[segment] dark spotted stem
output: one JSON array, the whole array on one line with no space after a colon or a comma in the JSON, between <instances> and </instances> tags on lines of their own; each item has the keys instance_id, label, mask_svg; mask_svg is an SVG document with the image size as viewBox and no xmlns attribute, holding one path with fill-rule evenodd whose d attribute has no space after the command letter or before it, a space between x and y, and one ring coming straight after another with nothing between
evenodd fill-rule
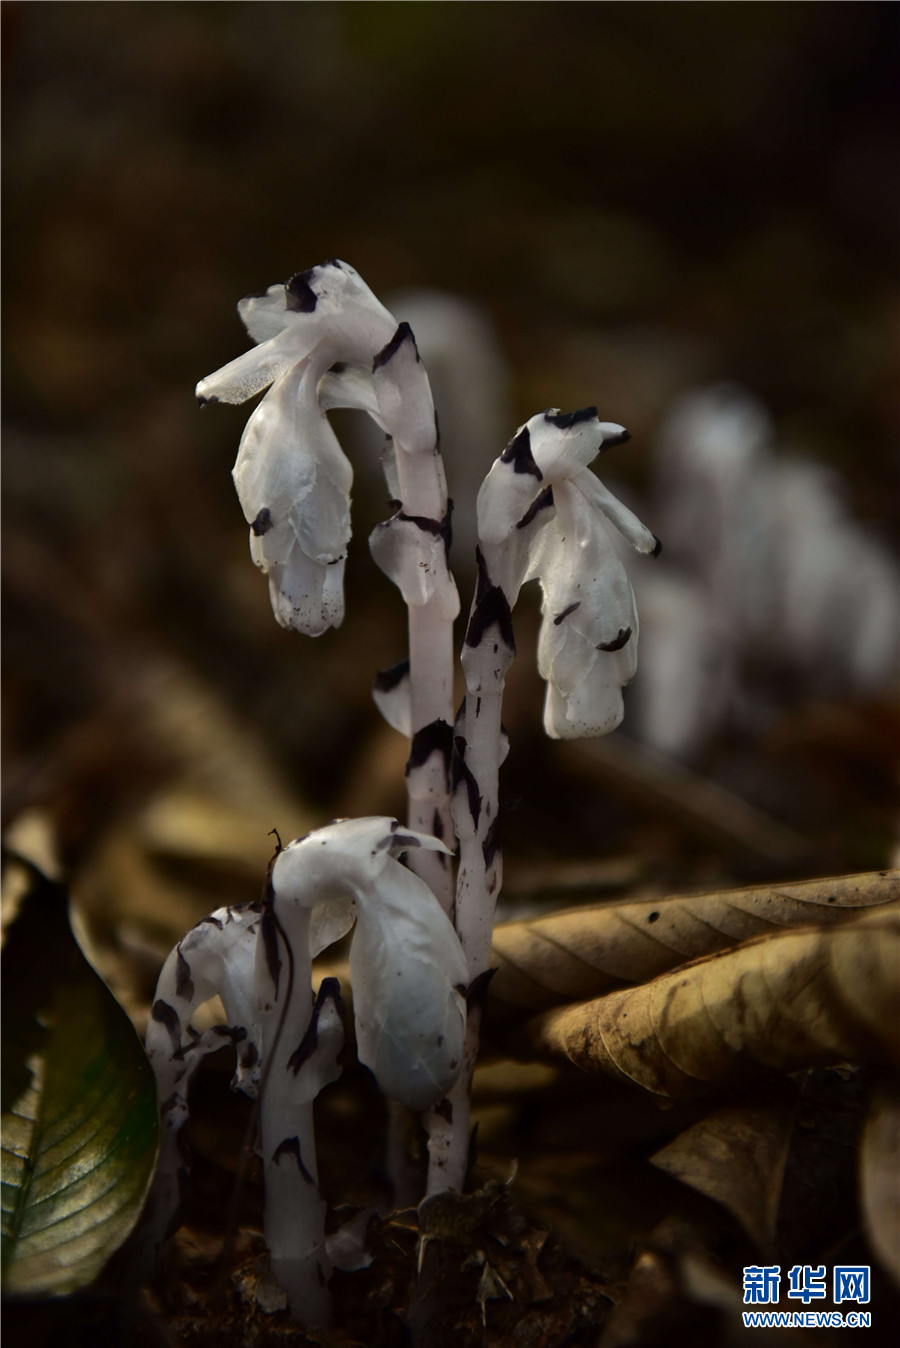
<instances>
[{"instance_id":1,"label":"dark spotted stem","mask_svg":"<svg viewBox=\"0 0 900 1348\"><path fill-rule=\"evenodd\" d=\"M408 822L413 829L450 839L453 831L449 799L449 764L438 732L453 723L453 620L459 610L456 590L447 562L450 520L445 477L438 441L438 431L426 375L409 325L401 323L390 343L374 358L373 377L386 425L392 437L400 512L386 528L403 523L397 531L403 559L387 570L407 598L412 749L407 770ZM446 856L421 848L410 853L408 865L429 885L448 915L453 906L453 878ZM413 574L421 567L428 575L428 598L424 601ZM373 547L378 565L383 563ZM423 551L417 544L431 544ZM427 742L427 753L420 752Z\"/></svg>"},{"instance_id":2,"label":"dark spotted stem","mask_svg":"<svg viewBox=\"0 0 900 1348\"><path fill-rule=\"evenodd\" d=\"M447 559L450 537L449 503L430 391L422 398L424 372L411 330L402 322L390 342L374 359L373 376L386 427L393 440L397 491L403 524L398 533L405 554L398 567L383 567L407 597L409 654L410 750L406 772L408 804L407 817L410 827L452 843L453 825L450 804L450 755L453 714L453 620L459 606ZM404 1141L412 1131L407 1109L396 1102L389 1102L388 1165L397 1206L414 1203L418 1196L418 1170ZM452 915L454 899L453 872L447 855L416 847L408 853L407 864L430 888L447 914ZM431 592L425 602L410 602L418 594L409 574L421 566L430 567ZM421 414L417 420L394 414L398 405L418 403ZM430 541L441 544L431 549L428 563L417 545Z\"/></svg>"},{"instance_id":3,"label":"dark spotted stem","mask_svg":"<svg viewBox=\"0 0 900 1348\"><path fill-rule=\"evenodd\" d=\"M469 967L468 1012L462 1071L449 1096L430 1115L428 1194L450 1189L461 1191L465 1183L469 1151L471 1082L479 1045L482 1006L489 979L494 915L502 878L498 792L502 737L501 710L505 679L515 655L510 605L503 587L494 580L502 568L495 549L478 550L478 581L461 658L466 682L466 702L455 738L453 813L459 845L455 924Z\"/></svg>"},{"instance_id":4,"label":"dark spotted stem","mask_svg":"<svg viewBox=\"0 0 900 1348\"><path fill-rule=\"evenodd\" d=\"M312 1100L298 1105L295 1068L290 1060L309 1028L313 1010L311 962L309 952L310 911L290 902L279 904L276 922L272 898L269 927L257 945L257 980L264 1019L264 1048L267 1066L260 1099L260 1131L265 1183L265 1234L275 1278L287 1295L292 1315L308 1327L324 1328L330 1322L331 1304L327 1283L332 1269L325 1250L325 1204L319 1193Z\"/></svg>"},{"instance_id":5,"label":"dark spotted stem","mask_svg":"<svg viewBox=\"0 0 900 1348\"><path fill-rule=\"evenodd\" d=\"M447 616L447 599L436 594L423 605L408 605L408 619L412 744L424 733L432 736L429 756L417 764L412 753L407 774L408 822L412 829L451 840L452 830L449 790L449 762L436 732L453 722L453 618ZM410 455L398 447L397 455L399 483L406 512L442 522L447 517L447 501L437 466L440 461L436 448L434 456ZM408 865L429 885L448 915L453 909L453 874L446 855L418 847L409 854Z\"/></svg>"}]
</instances>

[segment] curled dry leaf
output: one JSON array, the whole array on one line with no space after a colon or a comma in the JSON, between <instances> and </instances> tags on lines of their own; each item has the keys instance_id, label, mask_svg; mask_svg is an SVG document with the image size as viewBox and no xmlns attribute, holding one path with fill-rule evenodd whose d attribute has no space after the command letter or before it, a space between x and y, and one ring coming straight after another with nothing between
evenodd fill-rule
<instances>
[{"instance_id":1,"label":"curled dry leaf","mask_svg":"<svg viewBox=\"0 0 900 1348\"><path fill-rule=\"evenodd\" d=\"M680 1134L652 1157L652 1163L691 1187L722 1204L737 1218L762 1250L769 1252L773 1245L783 1178L796 1109L791 1101L785 1100L754 1106L727 1106L714 1111Z\"/></svg>"},{"instance_id":2,"label":"curled dry leaf","mask_svg":"<svg viewBox=\"0 0 900 1348\"><path fill-rule=\"evenodd\" d=\"M531 1013L576 1000L584 1000L647 981L679 965L784 928L831 923L900 899L900 871L893 870L685 897L580 908L498 926L494 931L492 963L498 968L490 989L491 1025L497 1026Z\"/></svg>"},{"instance_id":3,"label":"curled dry leaf","mask_svg":"<svg viewBox=\"0 0 900 1348\"><path fill-rule=\"evenodd\" d=\"M900 906L890 906L829 930L788 931L768 936L694 962L641 986L536 1016L519 1033L519 1047L525 1054L555 1060L567 1058L586 1071L609 1074L664 1096L689 1095L765 1071L792 1072L805 1067L863 1060L900 1062Z\"/></svg>"}]
</instances>

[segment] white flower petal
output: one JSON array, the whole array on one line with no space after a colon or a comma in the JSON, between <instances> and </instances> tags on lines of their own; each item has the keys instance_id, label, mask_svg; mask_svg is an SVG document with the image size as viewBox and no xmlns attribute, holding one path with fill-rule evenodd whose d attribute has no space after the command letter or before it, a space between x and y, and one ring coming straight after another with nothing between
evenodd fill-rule
<instances>
[{"instance_id":1,"label":"white flower petal","mask_svg":"<svg viewBox=\"0 0 900 1348\"><path fill-rule=\"evenodd\" d=\"M530 419L527 424L530 430L532 456L544 477L549 482L571 477L592 461L601 450L629 438L624 428L613 423L601 423L597 417L596 408L589 407L572 413L563 413L556 409L550 409Z\"/></svg>"},{"instance_id":2,"label":"white flower petal","mask_svg":"<svg viewBox=\"0 0 900 1348\"><path fill-rule=\"evenodd\" d=\"M237 307L241 318L251 337L258 343L266 341L280 334L288 325L289 317L286 305L286 292L284 284L274 284L261 294L249 295L239 301Z\"/></svg>"},{"instance_id":3,"label":"white flower petal","mask_svg":"<svg viewBox=\"0 0 900 1348\"><path fill-rule=\"evenodd\" d=\"M561 413L555 408L536 415L522 426L493 465L479 492L477 510L479 536L484 544L499 544L527 519L536 502L555 483L579 475L600 451L628 439L627 430L615 423L599 421L594 407L573 413Z\"/></svg>"},{"instance_id":4,"label":"white flower petal","mask_svg":"<svg viewBox=\"0 0 900 1348\"><path fill-rule=\"evenodd\" d=\"M239 1059L234 1083L251 1096L258 1090L262 1035L254 989L255 948L260 912L255 906L221 908L197 924L169 954L159 977L146 1037L147 1052L157 1077L161 1098L168 1097L176 1087L184 1094L187 1080L205 1055L229 1042L228 1028L239 1027L247 1032L236 1044ZM191 1020L198 1008L217 994L222 1000L226 1018L226 1028L208 1031L201 1038L191 1029Z\"/></svg>"},{"instance_id":5,"label":"white flower petal","mask_svg":"<svg viewBox=\"0 0 900 1348\"><path fill-rule=\"evenodd\" d=\"M467 983L467 967L457 935L428 885L394 858L416 845L442 852L448 851L437 838L402 828L393 818L371 818L336 821L291 843L277 855L270 880L278 904L295 903L306 909L325 903L339 905L352 898L357 918L350 956L359 1056L375 1073L382 1090L415 1108L425 1108L441 1097L453 1083L460 1069L465 1021L464 1001L459 989Z\"/></svg>"},{"instance_id":6,"label":"white flower petal","mask_svg":"<svg viewBox=\"0 0 900 1348\"><path fill-rule=\"evenodd\" d=\"M308 361L301 361L284 374L256 408L245 429L233 475L244 514L251 524L251 555L264 572L278 566L278 574L270 574L273 608L280 624L314 635L340 623L343 615L342 574L350 534L349 491L353 473L331 428L314 401L315 369Z\"/></svg>"},{"instance_id":7,"label":"white flower petal","mask_svg":"<svg viewBox=\"0 0 900 1348\"><path fill-rule=\"evenodd\" d=\"M299 544L295 542L287 564L271 566L268 573L271 602L275 616L281 626L294 629L310 636L317 636L332 627L339 627L344 617L343 583L344 560L340 559L334 563L319 563L308 557Z\"/></svg>"},{"instance_id":8,"label":"white flower petal","mask_svg":"<svg viewBox=\"0 0 900 1348\"><path fill-rule=\"evenodd\" d=\"M346 408L365 411L385 431L374 389L371 370L364 365L338 363L324 374L318 384L318 402L322 411Z\"/></svg>"},{"instance_id":9,"label":"white flower petal","mask_svg":"<svg viewBox=\"0 0 900 1348\"><path fill-rule=\"evenodd\" d=\"M544 592L544 621L565 632L572 630L579 632L590 645L610 651L623 647L632 635L637 635L637 616L633 592L625 570L609 534L605 519L589 505L579 488L580 479L557 485L555 518L545 532L539 560L541 581Z\"/></svg>"},{"instance_id":10,"label":"white flower petal","mask_svg":"<svg viewBox=\"0 0 900 1348\"><path fill-rule=\"evenodd\" d=\"M332 896L329 900L317 903L312 910L310 920L310 957L314 959L331 945L342 939L352 928L356 918L356 910L352 899L347 896L338 897Z\"/></svg>"},{"instance_id":11,"label":"white flower petal","mask_svg":"<svg viewBox=\"0 0 900 1348\"><path fill-rule=\"evenodd\" d=\"M542 621L538 645L538 669L548 684L544 723L548 734L557 738L606 733L622 720L621 688L631 680L637 668L638 618L632 590L603 518L588 502L580 490L581 475L570 481L556 483L554 517L547 525L532 560L543 589Z\"/></svg>"},{"instance_id":12,"label":"white flower petal","mask_svg":"<svg viewBox=\"0 0 900 1348\"><path fill-rule=\"evenodd\" d=\"M426 883L389 857L375 892L359 894L357 926L350 955L359 1060L372 1069L383 1092L415 1109L424 1110L446 1094L460 1072L465 1024L465 1002L460 990L467 986L467 967L456 932Z\"/></svg>"},{"instance_id":13,"label":"white flower petal","mask_svg":"<svg viewBox=\"0 0 900 1348\"><path fill-rule=\"evenodd\" d=\"M296 535L289 519L284 519L281 524L260 529L251 528L249 538L251 556L254 562L264 573L268 573L275 565L284 565L289 561L293 550L296 545Z\"/></svg>"},{"instance_id":14,"label":"white flower petal","mask_svg":"<svg viewBox=\"0 0 900 1348\"><path fill-rule=\"evenodd\" d=\"M316 467L316 480L314 488L309 494L295 500L288 517L298 543L311 559L326 565L331 565L345 558L351 534L349 495L340 482L336 482L328 475L326 467L320 463Z\"/></svg>"},{"instance_id":15,"label":"white flower petal","mask_svg":"<svg viewBox=\"0 0 900 1348\"><path fill-rule=\"evenodd\" d=\"M307 355L309 351L292 340L292 333L287 331L254 347L203 379L196 386L196 396L202 403L219 402L234 404L242 403L266 387Z\"/></svg>"},{"instance_id":16,"label":"white flower petal","mask_svg":"<svg viewBox=\"0 0 900 1348\"><path fill-rule=\"evenodd\" d=\"M544 713L545 732L552 738L579 738L605 735L615 729L623 718L624 708L620 686L615 680L609 681L597 663L588 678L567 698L552 684L548 684Z\"/></svg>"},{"instance_id":17,"label":"white flower petal","mask_svg":"<svg viewBox=\"0 0 900 1348\"><path fill-rule=\"evenodd\" d=\"M476 506L479 540L489 546L502 543L527 515L534 502L548 486L531 453L530 444L530 423L526 423L516 434L493 464L479 490Z\"/></svg>"},{"instance_id":18,"label":"white flower petal","mask_svg":"<svg viewBox=\"0 0 900 1348\"><path fill-rule=\"evenodd\" d=\"M314 351L318 378L337 360L347 360L369 366L392 336L398 324L349 264L333 261L296 274L283 287L271 286L264 295L247 297L238 306L242 318L258 345L198 383L196 394L203 401L243 402Z\"/></svg>"},{"instance_id":19,"label":"white flower petal","mask_svg":"<svg viewBox=\"0 0 900 1348\"><path fill-rule=\"evenodd\" d=\"M585 470L573 479L586 499L605 515L636 551L642 554L658 554L661 548L660 540L626 507L616 498L592 472Z\"/></svg>"},{"instance_id":20,"label":"white flower petal","mask_svg":"<svg viewBox=\"0 0 900 1348\"><path fill-rule=\"evenodd\" d=\"M296 502L305 498L314 487L316 479L315 458L305 450L310 425L320 416L317 409L301 402L300 393L307 366L301 361L279 378L249 418L242 436L232 476L245 517L260 535L285 520ZM261 512L267 512L257 524Z\"/></svg>"},{"instance_id":21,"label":"white flower petal","mask_svg":"<svg viewBox=\"0 0 900 1348\"><path fill-rule=\"evenodd\" d=\"M396 321L353 268L344 262L333 260L296 274L286 283L286 307L288 311L288 331L312 333L323 351L320 375L335 361L346 361L371 366L376 355L390 339L397 326Z\"/></svg>"},{"instance_id":22,"label":"white flower petal","mask_svg":"<svg viewBox=\"0 0 900 1348\"><path fill-rule=\"evenodd\" d=\"M390 859L413 847L448 853L446 846L436 838L402 826L393 817L373 816L354 819L337 820L290 843L277 855L272 872L272 885L278 892L308 908L337 896L355 898L375 881Z\"/></svg>"}]
</instances>

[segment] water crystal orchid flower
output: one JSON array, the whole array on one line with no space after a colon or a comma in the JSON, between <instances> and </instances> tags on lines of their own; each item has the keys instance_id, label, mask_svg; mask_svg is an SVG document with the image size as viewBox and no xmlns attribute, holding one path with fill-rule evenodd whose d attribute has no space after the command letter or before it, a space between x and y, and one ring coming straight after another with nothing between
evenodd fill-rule
<instances>
[{"instance_id":1,"label":"water crystal orchid flower","mask_svg":"<svg viewBox=\"0 0 900 1348\"><path fill-rule=\"evenodd\" d=\"M177 1212L186 1175L179 1137L188 1117L188 1082L204 1054L231 1042L239 1063L232 1086L260 1100L260 1144L266 1183L265 1233L275 1274L298 1318L313 1326L328 1323L327 1279L331 1268L324 1233L325 1205L318 1192L312 1104L321 1089L340 1075L338 1056L345 1040L338 981L325 978L314 1003L311 990L312 958L356 924L350 958L359 1059L371 1068L384 1094L420 1110L443 1098L460 1071L465 1023L466 964L454 928L426 883L400 864L399 857L413 848L448 851L438 839L403 828L392 818L335 821L276 852L262 902L217 911L203 920L171 951L160 976L147 1034L147 1050L157 1078L163 1125L163 1142L147 1242L152 1247L161 1245ZM192 1024L201 1004L220 996L227 1021L200 1034Z\"/></svg>"},{"instance_id":2,"label":"water crystal orchid flower","mask_svg":"<svg viewBox=\"0 0 900 1348\"><path fill-rule=\"evenodd\" d=\"M447 849L435 838L401 828L394 819L374 817L336 822L288 845L275 859L271 879L277 911L286 903L306 908L323 903L351 904L356 925L349 953L359 1060L371 1069L383 1093L420 1111L442 1099L458 1076L465 1025L466 964L454 928L427 885L396 859L413 846L446 853Z\"/></svg>"},{"instance_id":3,"label":"water crystal orchid flower","mask_svg":"<svg viewBox=\"0 0 900 1348\"><path fill-rule=\"evenodd\" d=\"M598 735L613 729L623 716L622 688L635 673L638 626L634 597L608 527L612 525L641 553L659 553L657 538L599 482L588 467L598 453L629 438L622 425L600 421L593 407L567 415L554 408L530 418L518 431L492 467L478 495L478 580L461 657L467 693L454 735L454 817L460 852L456 896L456 925L468 964L470 982L469 1011L462 1072L449 1096L450 1123L430 1134L429 1192L462 1187L466 1173L470 1083L478 1050L481 997L490 977L491 941L496 903L502 881L499 790L499 771L504 749L501 715L505 677L516 653L511 612L525 580L540 579L543 595L537 665L547 684L543 725L553 738Z\"/></svg>"},{"instance_id":4,"label":"water crystal orchid flower","mask_svg":"<svg viewBox=\"0 0 900 1348\"><path fill-rule=\"evenodd\" d=\"M159 978L146 1035L147 1052L157 1080L161 1120L160 1156L145 1236L146 1244L154 1253L165 1238L179 1206L188 1173L179 1136L189 1117L188 1092L190 1080L206 1054L232 1043L238 1060L232 1086L255 1098L259 1092L262 1024L253 990L257 928L262 910L259 904L218 910L204 919L177 944L165 962ZM199 1033L192 1024L199 1007L218 994L225 1010L225 1022Z\"/></svg>"},{"instance_id":5,"label":"water crystal orchid flower","mask_svg":"<svg viewBox=\"0 0 900 1348\"><path fill-rule=\"evenodd\" d=\"M613 541L610 525L640 553L658 555L660 542L592 473L587 465L600 453L630 438L622 426L599 420L594 407L566 415L553 408L530 419L519 431L492 467L479 493L477 507L481 552L481 592L499 586L511 608L524 581L540 579L543 595L537 666L548 685L543 719L547 734L559 739L605 734L619 724L623 715L622 689L633 678L637 664L638 619L633 592Z\"/></svg>"},{"instance_id":6,"label":"water crystal orchid flower","mask_svg":"<svg viewBox=\"0 0 900 1348\"><path fill-rule=\"evenodd\" d=\"M197 384L199 402L242 403L268 386L269 390L247 422L232 475L250 532L252 560L269 576L272 607L279 624L317 636L343 619L343 569L351 531L349 510L352 469L325 415L334 406L365 409L392 440L399 459L430 459L424 473L400 462L398 496L413 516L441 523L446 513L446 492L441 474L435 472L437 429L429 384L408 325L398 323L351 266L336 259L296 274L285 284L241 300L237 308L256 346ZM431 545L428 556L448 604L456 594L450 578ZM389 547L387 573L397 580L398 565ZM416 568L402 567L404 577Z\"/></svg>"}]
</instances>

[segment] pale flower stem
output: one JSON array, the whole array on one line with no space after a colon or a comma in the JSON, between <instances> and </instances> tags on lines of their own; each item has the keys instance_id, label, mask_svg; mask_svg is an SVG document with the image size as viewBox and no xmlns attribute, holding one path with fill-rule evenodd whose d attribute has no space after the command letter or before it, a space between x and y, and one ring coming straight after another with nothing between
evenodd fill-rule
<instances>
[{"instance_id":1,"label":"pale flower stem","mask_svg":"<svg viewBox=\"0 0 900 1348\"><path fill-rule=\"evenodd\" d=\"M422 1175L423 1169L419 1140L420 1128L420 1116L418 1112L399 1102L387 1098L387 1137L384 1166L391 1183L393 1205L396 1210L410 1209L416 1206L421 1198Z\"/></svg>"},{"instance_id":2,"label":"pale flower stem","mask_svg":"<svg viewBox=\"0 0 900 1348\"><path fill-rule=\"evenodd\" d=\"M502 748L501 710L505 676L514 655L508 604L502 591L490 585L482 557L482 573L472 610L462 658L467 690L461 735L454 742L459 776L452 806L459 844L455 923L468 967L469 987L467 1024L460 1077L446 1099L429 1115L429 1151L428 1196L446 1189L463 1190L468 1166L472 1078L479 1047L481 1012L488 981L495 909L503 875L499 830L499 771ZM486 616L498 608L504 621L486 621Z\"/></svg>"},{"instance_id":3,"label":"pale flower stem","mask_svg":"<svg viewBox=\"0 0 900 1348\"><path fill-rule=\"evenodd\" d=\"M502 877L502 858L499 843L499 768L501 748L501 712L503 681L489 662L485 678L470 675L471 666L466 670L468 686L461 744L457 739L456 750L460 760L462 779L457 789L456 818L460 842L456 902L456 928L468 963L470 982L488 972L495 910ZM489 635L482 644L489 657L494 645Z\"/></svg>"},{"instance_id":4,"label":"pale flower stem","mask_svg":"<svg viewBox=\"0 0 900 1348\"><path fill-rule=\"evenodd\" d=\"M408 606L408 615L412 744L411 761L407 773L408 823L413 829L445 839L452 838L448 762L449 728L453 722L453 620L448 615L447 595L437 590L425 604ZM440 525L446 516L448 505L440 454L436 446L432 453L411 454L397 444L396 467L403 512L410 517L431 520ZM453 873L445 856L422 849L410 855L410 868L429 884L447 914L453 913ZM416 736L424 736L424 754L416 754ZM442 748L440 734L433 733L441 726L447 727ZM452 588L452 580L446 571L446 585Z\"/></svg>"},{"instance_id":5,"label":"pale flower stem","mask_svg":"<svg viewBox=\"0 0 900 1348\"><path fill-rule=\"evenodd\" d=\"M297 1104L296 1075L289 1061L302 1040L312 1017L312 968L309 953L310 912L292 904L280 904L278 917L292 955L292 971L286 959L279 975L279 993L269 1014L266 1038L271 1046L260 1097L260 1131L265 1180L265 1236L275 1277L287 1295L292 1315L308 1327L327 1327L332 1313L327 1283L332 1269L325 1250L325 1204L319 1193L312 1102Z\"/></svg>"},{"instance_id":6,"label":"pale flower stem","mask_svg":"<svg viewBox=\"0 0 900 1348\"><path fill-rule=\"evenodd\" d=\"M453 718L451 681L453 662L452 622L445 618L434 602L409 609L409 641L412 724L413 730L411 760L407 771L408 821L411 828L449 842L454 836L450 805L448 752ZM431 888L445 912L452 916L454 894L452 865L445 854L418 849L408 857L408 864ZM422 756L415 753L416 734L423 731L426 751L431 744L431 752L423 762L416 761ZM441 723L447 727L445 735L428 739L428 729Z\"/></svg>"},{"instance_id":7,"label":"pale flower stem","mask_svg":"<svg viewBox=\"0 0 900 1348\"><path fill-rule=\"evenodd\" d=\"M412 829L449 841L453 838L449 775L451 727L453 723L453 621L446 595L436 591L424 605L408 604L409 670L411 746L407 768L408 822ZM440 525L448 512L448 503L442 464L437 445L432 454L410 454L397 443L395 461L402 508L406 516L431 520ZM404 1144L409 1122L398 1106L389 1111L386 1162L397 1206L412 1202L410 1165ZM444 911L452 918L454 901L453 872L449 856L422 848L411 851L406 864L429 886ZM440 1147L435 1130L442 1131L444 1122L431 1111L424 1118L429 1137L429 1153ZM445 584L452 588L452 581L447 571Z\"/></svg>"},{"instance_id":8,"label":"pale flower stem","mask_svg":"<svg viewBox=\"0 0 900 1348\"><path fill-rule=\"evenodd\" d=\"M331 1302L327 1284L331 1269L324 1245L325 1202L318 1191L312 1103L294 1106L289 1111L264 1109L261 1122L261 1144L265 1160L266 1192L264 1230L274 1276L287 1297L292 1316L309 1328L325 1328L331 1320Z\"/></svg>"},{"instance_id":9,"label":"pale flower stem","mask_svg":"<svg viewBox=\"0 0 900 1348\"><path fill-rule=\"evenodd\" d=\"M472 1077L479 1047L481 1007L469 1009L464 1047L463 1068L458 1079L439 1108L431 1110L426 1117L429 1135L428 1147L429 1157L426 1197L449 1190L459 1192L463 1190L468 1169L471 1113L471 1093Z\"/></svg>"}]
</instances>

